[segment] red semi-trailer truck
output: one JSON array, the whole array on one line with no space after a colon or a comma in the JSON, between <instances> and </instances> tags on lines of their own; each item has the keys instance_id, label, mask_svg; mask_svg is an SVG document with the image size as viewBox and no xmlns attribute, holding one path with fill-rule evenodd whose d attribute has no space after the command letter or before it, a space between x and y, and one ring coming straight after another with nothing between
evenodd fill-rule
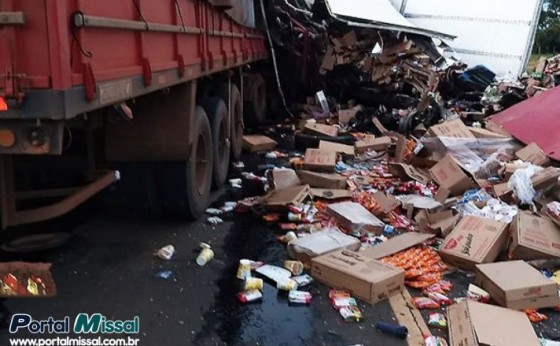
<instances>
[{"instance_id":1,"label":"red semi-trailer truck","mask_svg":"<svg viewBox=\"0 0 560 346\"><path fill-rule=\"evenodd\" d=\"M110 162L159 162L157 170L159 192L175 210L193 217L200 215L207 206L211 187L221 185L226 178L230 157L239 158L242 142L244 105L253 113L264 112L264 79L256 73L245 74L244 66L267 58L267 50L263 33L235 21L218 4L200 0L0 0L0 215L2 228L43 221L66 213L119 179L120 175ZM81 180L86 181L78 187L72 184ZM239 7L249 2L237 1ZM248 10L237 7L237 13Z\"/></svg>"}]
</instances>

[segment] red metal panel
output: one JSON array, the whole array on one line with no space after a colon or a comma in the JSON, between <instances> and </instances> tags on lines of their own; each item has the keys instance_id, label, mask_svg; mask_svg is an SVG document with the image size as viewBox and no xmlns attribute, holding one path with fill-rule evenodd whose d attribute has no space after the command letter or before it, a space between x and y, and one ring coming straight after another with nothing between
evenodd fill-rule
<instances>
[{"instance_id":1,"label":"red metal panel","mask_svg":"<svg viewBox=\"0 0 560 346\"><path fill-rule=\"evenodd\" d=\"M537 143L545 152L549 156L553 159L560 161L560 87L556 87L518 104L498 114L491 117L491 122L499 125L508 132L521 141L526 144L533 142Z\"/></svg>"}]
</instances>

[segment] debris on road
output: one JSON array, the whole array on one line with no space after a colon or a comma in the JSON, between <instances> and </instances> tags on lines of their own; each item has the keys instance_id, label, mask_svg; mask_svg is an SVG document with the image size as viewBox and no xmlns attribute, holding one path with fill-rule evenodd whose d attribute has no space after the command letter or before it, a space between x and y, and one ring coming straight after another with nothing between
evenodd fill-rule
<instances>
[{"instance_id":1,"label":"debris on road","mask_svg":"<svg viewBox=\"0 0 560 346\"><path fill-rule=\"evenodd\" d=\"M158 257L165 260L170 260L173 256L175 252L175 247L172 245L166 245L158 250L155 254Z\"/></svg>"}]
</instances>

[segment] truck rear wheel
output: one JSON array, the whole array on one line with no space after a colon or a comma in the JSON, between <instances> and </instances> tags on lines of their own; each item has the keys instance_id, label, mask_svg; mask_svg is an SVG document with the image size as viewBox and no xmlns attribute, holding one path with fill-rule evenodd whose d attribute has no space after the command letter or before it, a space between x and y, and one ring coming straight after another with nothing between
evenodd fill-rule
<instances>
[{"instance_id":1,"label":"truck rear wheel","mask_svg":"<svg viewBox=\"0 0 560 346\"><path fill-rule=\"evenodd\" d=\"M259 74L255 74L247 77L244 92L244 107L243 105L245 119L249 125L253 126L262 124L266 118L267 102L266 84L264 78Z\"/></svg>"},{"instance_id":2,"label":"truck rear wheel","mask_svg":"<svg viewBox=\"0 0 560 346\"><path fill-rule=\"evenodd\" d=\"M232 113L230 129L231 154L234 160L239 160L242 152L243 136L244 127L243 118L241 94L238 88L235 84L231 84L231 100L229 100L229 89L228 84L223 84L216 93L216 96L220 97L225 103L227 107Z\"/></svg>"},{"instance_id":3,"label":"truck rear wheel","mask_svg":"<svg viewBox=\"0 0 560 346\"><path fill-rule=\"evenodd\" d=\"M164 197L166 210L173 215L181 217L197 218L203 214L208 205L211 187L213 166L212 153L213 153L212 136L209 122L205 112L202 107L197 106L194 114L193 127L194 137L188 161L184 162L162 164L159 181L161 185L161 190Z\"/></svg>"},{"instance_id":4,"label":"truck rear wheel","mask_svg":"<svg viewBox=\"0 0 560 346\"><path fill-rule=\"evenodd\" d=\"M218 97L205 98L201 103L208 117L212 134L213 154L213 167L212 182L214 187L217 188L221 187L227 178L230 156L230 144L227 121L228 119L228 110L224 102Z\"/></svg>"}]
</instances>

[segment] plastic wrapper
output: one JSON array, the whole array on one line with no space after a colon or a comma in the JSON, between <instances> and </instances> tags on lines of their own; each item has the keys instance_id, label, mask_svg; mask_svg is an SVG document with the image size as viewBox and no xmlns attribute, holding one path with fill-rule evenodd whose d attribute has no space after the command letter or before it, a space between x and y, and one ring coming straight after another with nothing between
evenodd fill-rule
<instances>
[{"instance_id":1,"label":"plastic wrapper","mask_svg":"<svg viewBox=\"0 0 560 346\"><path fill-rule=\"evenodd\" d=\"M440 313L430 313L429 316L428 320L428 324L429 326L441 329L446 329L447 327L447 320L444 314Z\"/></svg>"},{"instance_id":2,"label":"plastic wrapper","mask_svg":"<svg viewBox=\"0 0 560 346\"><path fill-rule=\"evenodd\" d=\"M411 287L422 289L430 286L440 281L443 277L443 272L448 269L439 255L434 249L421 245L405 250L393 255L382 258L381 261L403 269L405 272L405 284Z\"/></svg>"},{"instance_id":3,"label":"plastic wrapper","mask_svg":"<svg viewBox=\"0 0 560 346\"><path fill-rule=\"evenodd\" d=\"M452 300L450 298L443 294L436 292L431 292L427 294L427 297L433 300L442 306L448 306L452 304Z\"/></svg>"},{"instance_id":4,"label":"plastic wrapper","mask_svg":"<svg viewBox=\"0 0 560 346\"><path fill-rule=\"evenodd\" d=\"M237 294L237 299L243 304L245 304L262 300L263 295L262 294L259 290L252 290L248 291L244 291Z\"/></svg>"},{"instance_id":5,"label":"plastic wrapper","mask_svg":"<svg viewBox=\"0 0 560 346\"><path fill-rule=\"evenodd\" d=\"M496 175L501 167L501 163L510 160L511 156L510 157L502 147L495 152L490 155L478 168L475 172L476 177L481 178L487 178L491 176Z\"/></svg>"},{"instance_id":6,"label":"plastic wrapper","mask_svg":"<svg viewBox=\"0 0 560 346\"><path fill-rule=\"evenodd\" d=\"M427 346L448 346L448 344L446 340L444 338L435 336L428 336L424 338L424 345Z\"/></svg>"},{"instance_id":7,"label":"plastic wrapper","mask_svg":"<svg viewBox=\"0 0 560 346\"><path fill-rule=\"evenodd\" d=\"M453 287L452 283L446 280L440 280L440 281L427 287L422 290L422 293L426 294L432 292L437 292L443 294L450 291Z\"/></svg>"},{"instance_id":8,"label":"plastic wrapper","mask_svg":"<svg viewBox=\"0 0 560 346\"><path fill-rule=\"evenodd\" d=\"M339 310L340 315L343 317L344 321L349 322L359 322L363 320L364 319L363 315L361 311L358 307L354 305L349 305L351 306L344 307Z\"/></svg>"},{"instance_id":9,"label":"plastic wrapper","mask_svg":"<svg viewBox=\"0 0 560 346\"><path fill-rule=\"evenodd\" d=\"M467 299L470 300L477 301L483 303L488 303L490 300L490 294L484 290L477 286L473 284L469 284L468 290L467 293Z\"/></svg>"},{"instance_id":10,"label":"plastic wrapper","mask_svg":"<svg viewBox=\"0 0 560 346\"><path fill-rule=\"evenodd\" d=\"M357 302L354 298L350 297L339 297L341 298L336 298L331 301L334 308L338 310L345 307L352 306L357 306Z\"/></svg>"},{"instance_id":11,"label":"plastic wrapper","mask_svg":"<svg viewBox=\"0 0 560 346\"><path fill-rule=\"evenodd\" d=\"M514 194L517 198L523 204L533 204L533 200L536 194L532 183L531 178L535 173L543 168L534 165L530 165L526 168L518 169L513 173L508 182L508 188L512 190Z\"/></svg>"},{"instance_id":12,"label":"plastic wrapper","mask_svg":"<svg viewBox=\"0 0 560 346\"><path fill-rule=\"evenodd\" d=\"M308 305L311 303L312 297L311 293L303 291L299 291L293 290L289 292L289 294L288 298L290 303L295 304L303 304Z\"/></svg>"},{"instance_id":13,"label":"plastic wrapper","mask_svg":"<svg viewBox=\"0 0 560 346\"><path fill-rule=\"evenodd\" d=\"M548 318L545 314L541 313L534 309L527 309L523 311L527 314L527 315L529 319L532 323L538 323L543 321L548 320Z\"/></svg>"},{"instance_id":14,"label":"plastic wrapper","mask_svg":"<svg viewBox=\"0 0 560 346\"><path fill-rule=\"evenodd\" d=\"M437 302L430 298L424 297L415 297L411 299L413 303L418 309L436 309L441 307L441 305Z\"/></svg>"}]
</instances>

